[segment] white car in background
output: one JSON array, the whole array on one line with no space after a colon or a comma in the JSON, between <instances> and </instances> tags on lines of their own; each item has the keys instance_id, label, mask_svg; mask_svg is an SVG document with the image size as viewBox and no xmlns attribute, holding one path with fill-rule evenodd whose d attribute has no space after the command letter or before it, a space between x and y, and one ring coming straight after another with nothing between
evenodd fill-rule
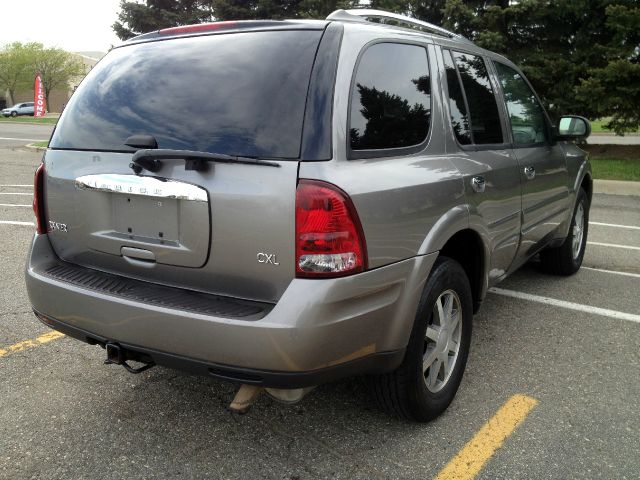
<instances>
[{"instance_id":1,"label":"white car in background","mask_svg":"<svg viewBox=\"0 0 640 480\"><path fill-rule=\"evenodd\" d=\"M5 118L10 116L14 117L22 115L26 115L33 116L34 114L34 102L27 102L23 103L18 103L11 107L2 110L2 114Z\"/></svg>"}]
</instances>

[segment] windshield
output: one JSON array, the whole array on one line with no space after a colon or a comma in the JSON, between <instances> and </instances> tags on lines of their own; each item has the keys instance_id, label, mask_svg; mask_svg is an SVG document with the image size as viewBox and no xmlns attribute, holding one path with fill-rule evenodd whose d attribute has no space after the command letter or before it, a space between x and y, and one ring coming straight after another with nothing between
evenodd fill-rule
<instances>
[{"instance_id":1,"label":"windshield","mask_svg":"<svg viewBox=\"0 0 640 480\"><path fill-rule=\"evenodd\" d=\"M90 73L73 96L63 114L51 140L51 149L66 149L113 151L133 151L123 143L133 134L153 135L161 149L193 150L251 157L299 158L304 111L311 69L322 32L315 30L285 31L249 32L176 39L132 45L113 50Z\"/></svg>"}]
</instances>

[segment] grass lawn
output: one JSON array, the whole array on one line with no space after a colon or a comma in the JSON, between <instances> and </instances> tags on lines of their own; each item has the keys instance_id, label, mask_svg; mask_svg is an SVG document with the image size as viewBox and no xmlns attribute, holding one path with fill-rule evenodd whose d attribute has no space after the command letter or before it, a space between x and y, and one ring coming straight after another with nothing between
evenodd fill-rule
<instances>
[{"instance_id":1,"label":"grass lawn","mask_svg":"<svg viewBox=\"0 0 640 480\"><path fill-rule=\"evenodd\" d=\"M588 145L580 147L585 149L589 152L594 176L595 179L620 180L629 181L640 181L640 145Z\"/></svg>"},{"instance_id":2,"label":"grass lawn","mask_svg":"<svg viewBox=\"0 0 640 480\"><path fill-rule=\"evenodd\" d=\"M17 122L21 123L42 124L56 124L59 119L56 117L37 117L39 118L27 116L13 117L5 117L0 115L0 122Z\"/></svg>"},{"instance_id":3,"label":"grass lawn","mask_svg":"<svg viewBox=\"0 0 640 480\"><path fill-rule=\"evenodd\" d=\"M40 147L44 148L48 147L48 141L42 141L38 142L34 142L29 145L36 147Z\"/></svg>"},{"instance_id":4,"label":"grass lawn","mask_svg":"<svg viewBox=\"0 0 640 480\"><path fill-rule=\"evenodd\" d=\"M592 129L592 133L615 133L611 130L605 129L603 126L609 122L609 119L604 119L592 120L590 121ZM640 133L640 129L635 132L636 133ZM631 133L635 133L633 132L629 132L628 134Z\"/></svg>"},{"instance_id":5,"label":"grass lawn","mask_svg":"<svg viewBox=\"0 0 640 480\"><path fill-rule=\"evenodd\" d=\"M605 157L592 157L591 161L593 173L595 179L634 181L640 181L640 159L609 158Z\"/></svg>"}]
</instances>

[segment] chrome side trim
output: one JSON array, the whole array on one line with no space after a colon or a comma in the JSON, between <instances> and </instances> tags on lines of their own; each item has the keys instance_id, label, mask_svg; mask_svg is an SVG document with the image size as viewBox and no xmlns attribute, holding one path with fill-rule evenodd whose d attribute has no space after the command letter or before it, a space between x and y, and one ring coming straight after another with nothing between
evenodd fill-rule
<instances>
[{"instance_id":1,"label":"chrome side trim","mask_svg":"<svg viewBox=\"0 0 640 480\"><path fill-rule=\"evenodd\" d=\"M207 191L203 188L195 185L159 177L153 177L132 175L112 174L100 174L96 175L87 175L76 178L75 183L76 188L84 190L92 190L162 198L172 198L182 200L201 202L207 202L208 198Z\"/></svg>"}]
</instances>

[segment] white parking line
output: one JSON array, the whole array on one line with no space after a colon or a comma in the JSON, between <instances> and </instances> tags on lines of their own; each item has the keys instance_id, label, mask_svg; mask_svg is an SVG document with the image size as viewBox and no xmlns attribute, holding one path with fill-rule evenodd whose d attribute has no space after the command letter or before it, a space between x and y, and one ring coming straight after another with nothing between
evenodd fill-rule
<instances>
[{"instance_id":1,"label":"white parking line","mask_svg":"<svg viewBox=\"0 0 640 480\"><path fill-rule=\"evenodd\" d=\"M640 227L636 226L614 224L597 222L589 221L589 225L605 226L606 227L620 228L627 229L640 230Z\"/></svg>"},{"instance_id":2,"label":"white parking line","mask_svg":"<svg viewBox=\"0 0 640 480\"><path fill-rule=\"evenodd\" d=\"M0 203L0 207L32 207L32 205L16 204L8 204Z\"/></svg>"},{"instance_id":3,"label":"white parking line","mask_svg":"<svg viewBox=\"0 0 640 480\"><path fill-rule=\"evenodd\" d=\"M633 250L639 250L640 252L640 247L616 244L603 243L599 242L587 242L587 244L592 245L609 247L614 248L626 249Z\"/></svg>"},{"instance_id":4,"label":"white parking line","mask_svg":"<svg viewBox=\"0 0 640 480\"><path fill-rule=\"evenodd\" d=\"M0 184L0 187L28 187L33 188L33 185L31 184Z\"/></svg>"},{"instance_id":5,"label":"white parking line","mask_svg":"<svg viewBox=\"0 0 640 480\"><path fill-rule=\"evenodd\" d=\"M35 224L31 222L15 221L8 221L0 220L0 224L9 225L14 225L31 226L35 226Z\"/></svg>"},{"instance_id":6,"label":"white parking line","mask_svg":"<svg viewBox=\"0 0 640 480\"><path fill-rule=\"evenodd\" d=\"M0 140L20 141L27 141L31 142L40 141L44 141L47 139L35 139L21 138L1 137L0 136Z\"/></svg>"},{"instance_id":7,"label":"white parking line","mask_svg":"<svg viewBox=\"0 0 640 480\"><path fill-rule=\"evenodd\" d=\"M555 299L548 297L510 290L500 288L492 287L489 292L500 295L549 305L597 315L640 323L640 315L633 314L581 304Z\"/></svg>"},{"instance_id":8,"label":"white parking line","mask_svg":"<svg viewBox=\"0 0 640 480\"><path fill-rule=\"evenodd\" d=\"M0 192L0 195L9 195L28 196L33 196L33 194L32 193L18 192Z\"/></svg>"},{"instance_id":9,"label":"white parking line","mask_svg":"<svg viewBox=\"0 0 640 480\"><path fill-rule=\"evenodd\" d=\"M612 274L627 276L631 277L640 278L640 274L633 273L627 272L615 271L603 269L582 266L581 269L583 269L601 272L605 273Z\"/></svg>"}]
</instances>

